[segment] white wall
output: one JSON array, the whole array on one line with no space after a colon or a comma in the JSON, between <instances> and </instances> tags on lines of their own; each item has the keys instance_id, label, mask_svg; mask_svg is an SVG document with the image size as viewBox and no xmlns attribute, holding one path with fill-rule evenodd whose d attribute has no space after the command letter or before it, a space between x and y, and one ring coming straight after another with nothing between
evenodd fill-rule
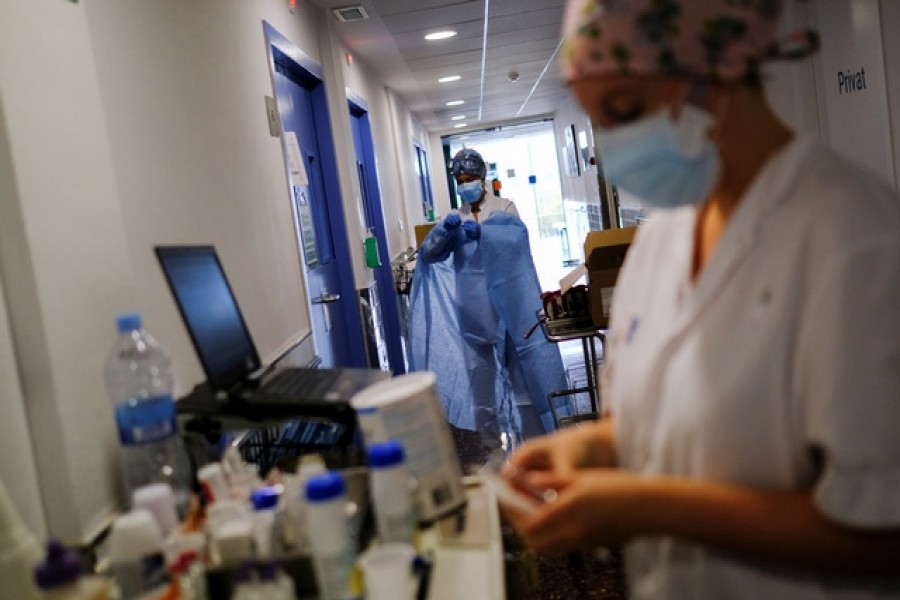
<instances>
[{"instance_id":1,"label":"white wall","mask_svg":"<svg viewBox=\"0 0 900 600\"><path fill-rule=\"evenodd\" d=\"M884 46L884 66L887 85L888 104L890 113L890 128L893 152L895 178L897 179L896 185L900 190L900 3L895 0L881 0L880 5L881 35Z\"/></svg>"},{"instance_id":2,"label":"white wall","mask_svg":"<svg viewBox=\"0 0 900 600\"><path fill-rule=\"evenodd\" d=\"M577 175L568 175L564 157L563 147L566 143L565 129L571 125L575 125L576 136L575 140L576 150L579 151L577 135L579 131L585 131L590 141L592 137L592 127L589 116L583 111L574 96L570 95L565 104L558 109L554 115L554 131L556 136L557 156L561 180L563 200L576 201L599 205L600 201L599 186L597 177L598 169L596 165L590 170L581 172ZM579 161L581 157L575 156Z\"/></svg>"},{"instance_id":3,"label":"white wall","mask_svg":"<svg viewBox=\"0 0 900 600\"><path fill-rule=\"evenodd\" d=\"M6 296L11 338L30 426L43 501L43 509L49 531L67 539L81 539L93 533L113 508L115 461L108 449L113 442L112 420L109 414L100 375L102 361L114 331L110 323L115 312L135 302L128 247L118 196L84 5L38 0L13 0L3 3L0 16L0 98L9 150L6 167L15 177L0 199L0 262ZM17 407L3 402L4 421ZM5 481L14 474L2 473Z\"/></svg>"},{"instance_id":4,"label":"white wall","mask_svg":"<svg viewBox=\"0 0 900 600\"><path fill-rule=\"evenodd\" d=\"M0 478L16 482L15 502L35 529L74 542L84 542L104 526L120 504L114 424L102 379L102 366L114 337L114 314L129 309L141 310L148 329L165 342L174 355L180 395L202 380L201 370L151 251L159 243L215 243L262 355L268 360L310 329L280 140L269 135L263 97L273 94L261 21L266 20L323 68L340 166L339 180L351 243L363 241L359 225L359 192L354 170L342 159L352 155L339 47L326 13L301 0L294 15L283 0L240 1L184 0L62 2L58 0L6 0L0 6L0 278L6 306L0 305L0 343L0 378L0 435L28 418L29 428L3 438ZM394 163L393 148L385 149L385 118L372 119L380 165ZM357 285L368 281L360 248L351 248ZM387 111L412 134L409 112L395 101ZM386 213L402 212L405 200L385 193ZM5 449L24 446L12 462ZM400 167L396 181L415 180ZM364 83L373 89L382 87L367 75ZM411 154L411 141L401 149Z\"/></svg>"}]
</instances>

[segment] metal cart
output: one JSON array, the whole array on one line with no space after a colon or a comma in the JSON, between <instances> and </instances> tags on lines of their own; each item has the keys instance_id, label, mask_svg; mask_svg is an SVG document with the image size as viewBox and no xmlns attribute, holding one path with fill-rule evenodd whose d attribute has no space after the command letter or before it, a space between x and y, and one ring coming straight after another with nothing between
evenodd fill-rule
<instances>
[{"instance_id":1,"label":"metal cart","mask_svg":"<svg viewBox=\"0 0 900 600\"><path fill-rule=\"evenodd\" d=\"M593 326L589 319L548 319L542 309L537 315L543 332L548 341L555 343L577 340L581 342L585 373L585 385L551 392L548 397L550 408L557 426L561 428L586 420L598 420L600 412L599 390L594 371L598 362L597 339L600 343L601 356L605 356L605 332ZM573 395L588 393L591 411L560 418L557 413L556 400Z\"/></svg>"}]
</instances>

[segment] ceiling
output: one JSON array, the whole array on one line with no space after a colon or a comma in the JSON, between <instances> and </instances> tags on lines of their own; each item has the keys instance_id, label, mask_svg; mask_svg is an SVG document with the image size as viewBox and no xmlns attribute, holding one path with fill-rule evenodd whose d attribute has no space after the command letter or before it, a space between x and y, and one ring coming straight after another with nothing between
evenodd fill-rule
<instances>
[{"instance_id":1,"label":"ceiling","mask_svg":"<svg viewBox=\"0 0 900 600\"><path fill-rule=\"evenodd\" d=\"M313 0L314 4L329 10L360 5L368 15L367 19L341 22L335 17L336 31L353 56L378 72L385 85L395 90L427 130L443 134L453 134L552 115L569 94L559 74L556 57L559 46L564 0L363 0L356 2L345 0ZM443 29L456 30L457 36L441 41L426 41L425 34ZM438 78L459 74L459 81L439 84ZM447 107L446 102L463 99L463 106ZM510 73L518 73L518 80L511 81ZM487 29L485 34L485 12L487 7Z\"/></svg>"}]
</instances>

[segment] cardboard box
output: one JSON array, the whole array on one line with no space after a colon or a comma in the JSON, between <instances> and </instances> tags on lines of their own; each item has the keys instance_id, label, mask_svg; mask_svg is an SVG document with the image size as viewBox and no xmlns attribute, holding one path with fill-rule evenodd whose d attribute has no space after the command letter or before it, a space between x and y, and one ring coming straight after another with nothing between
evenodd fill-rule
<instances>
[{"instance_id":1,"label":"cardboard box","mask_svg":"<svg viewBox=\"0 0 900 600\"><path fill-rule=\"evenodd\" d=\"M609 312L616 280L628 249L634 237L637 227L631 227L589 232L585 240L584 247L585 264L588 272L588 282L591 316L594 326L605 330L609 324Z\"/></svg>"},{"instance_id":2,"label":"cardboard box","mask_svg":"<svg viewBox=\"0 0 900 600\"><path fill-rule=\"evenodd\" d=\"M415 231L416 247L419 248L427 235L436 224L437 223L428 223L424 224L415 226Z\"/></svg>"}]
</instances>

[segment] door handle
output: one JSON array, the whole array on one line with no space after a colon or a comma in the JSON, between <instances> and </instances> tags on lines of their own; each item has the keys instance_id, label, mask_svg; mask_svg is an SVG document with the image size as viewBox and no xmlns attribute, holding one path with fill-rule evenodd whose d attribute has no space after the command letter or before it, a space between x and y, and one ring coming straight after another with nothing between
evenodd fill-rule
<instances>
[{"instance_id":1,"label":"door handle","mask_svg":"<svg viewBox=\"0 0 900 600\"><path fill-rule=\"evenodd\" d=\"M340 294L333 294L326 292L322 292L319 298L312 300L312 303L317 304L327 304L337 302L340 298Z\"/></svg>"}]
</instances>

